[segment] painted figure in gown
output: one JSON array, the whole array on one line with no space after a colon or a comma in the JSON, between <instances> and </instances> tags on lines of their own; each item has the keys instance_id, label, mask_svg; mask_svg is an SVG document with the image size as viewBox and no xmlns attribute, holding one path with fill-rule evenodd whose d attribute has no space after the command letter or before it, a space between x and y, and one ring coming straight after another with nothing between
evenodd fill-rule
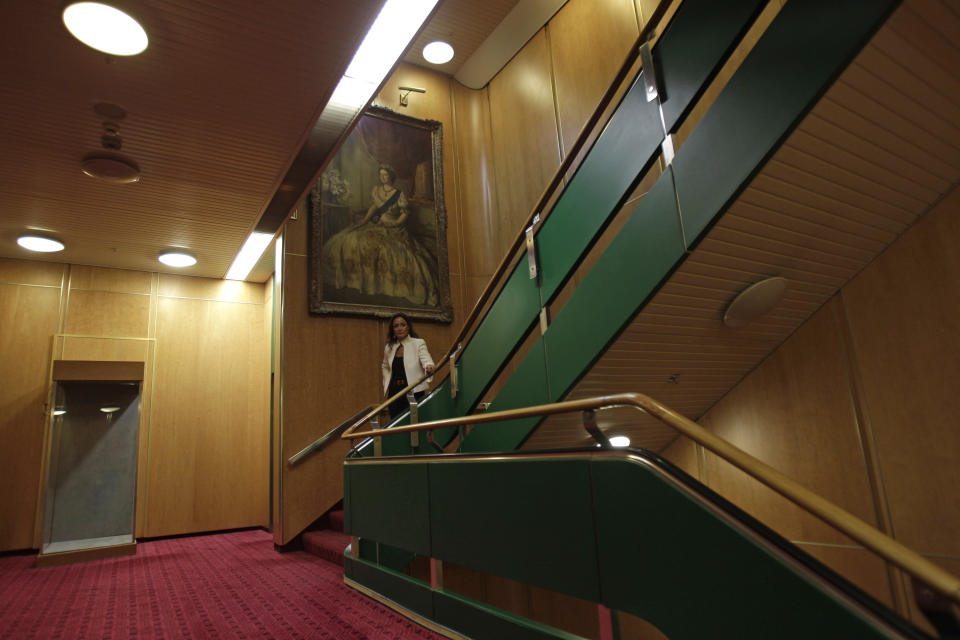
<instances>
[{"instance_id":1,"label":"painted figure in gown","mask_svg":"<svg viewBox=\"0 0 960 640\"><path fill-rule=\"evenodd\" d=\"M382 295L405 299L416 305L433 306L438 304L436 278L430 266L433 259L429 252L408 230L406 224L410 206L404 193L394 183L397 174L389 165L381 165L378 170L379 184L373 187L371 195L373 203L360 222L333 235L325 245L323 252L324 284L338 289L351 288L367 295Z\"/></svg>"}]
</instances>

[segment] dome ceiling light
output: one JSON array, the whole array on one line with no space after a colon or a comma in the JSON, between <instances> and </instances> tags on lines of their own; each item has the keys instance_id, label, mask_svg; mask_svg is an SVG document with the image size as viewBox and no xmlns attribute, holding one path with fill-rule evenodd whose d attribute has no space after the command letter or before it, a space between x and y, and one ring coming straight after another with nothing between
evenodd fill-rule
<instances>
[{"instance_id":1,"label":"dome ceiling light","mask_svg":"<svg viewBox=\"0 0 960 640\"><path fill-rule=\"evenodd\" d=\"M752 284L738 294L728 306L723 316L723 321L726 326L734 328L743 327L765 315L780 302L788 286L788 281L782 277L772 277Z\"/></svg>"},{"instance_id":2,"label":"dome ceiling light","mask_svg":"<svg viewBox=\"0 0 960 640\"><path fill-rule=\"evenodd\" d=\"M425 60L433 64L443 64L453 59L454 55L454 50L452 46L446 42L442 41L433 41L424 46L422 53Z\"/></svg>"},{"instance_id":3,"label":"dome ceiling light","mask_svg":"<svg viewBox=\"0 0 960 640\"><path fill-rule=\"evenodd\" d=\"M138 54L145 50L149 44L146 32L137 20L126 12L108 3L83 1L71 3L63 11L62 18L65 25L72 35L91 48L108 54L120 56L130 56Z\"/></svg>"},{"instance_id":4,"label":"dome ceiling light","mask_svg":"<svg viewBox=\"0 0 960 640\"><path fill-rule=\"evenodd\" d=\"M19 236L17 240L18 245L30 251L49 253L61 251L66 247L61 241L49 237L32 234Z\"/></svg>"},{"instance_id":5,"label":"dome ceiling light","mask_svg":"<svg viewBox=\"0 0 960 640\"><path fill-rule=\"evenodd\" d=\"M159 255L158 260L165 265L177 268L182 268L192 266L197 263L196 257L187 252L179 250L164 251Z\"/></svg>"}]
</instances>

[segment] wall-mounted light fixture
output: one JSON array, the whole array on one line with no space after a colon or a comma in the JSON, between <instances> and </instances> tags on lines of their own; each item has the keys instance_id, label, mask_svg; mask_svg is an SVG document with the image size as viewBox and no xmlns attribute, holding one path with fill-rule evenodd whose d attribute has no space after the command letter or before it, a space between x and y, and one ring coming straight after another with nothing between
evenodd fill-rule
<instances>
[{"instance_id":1,"label":"wall-mounted light fixture","mask_svg":"<svg viewBox=\"0 0 960 640\"><path fill-rule=\"evenodd\" d=\"M400 106L404 107L408 107L408 97L411 92L420 93L426 93L426 89L422 88L414 87L401 86L397 88L400 92L399 102Z\"/></svg>"}]
</instances>

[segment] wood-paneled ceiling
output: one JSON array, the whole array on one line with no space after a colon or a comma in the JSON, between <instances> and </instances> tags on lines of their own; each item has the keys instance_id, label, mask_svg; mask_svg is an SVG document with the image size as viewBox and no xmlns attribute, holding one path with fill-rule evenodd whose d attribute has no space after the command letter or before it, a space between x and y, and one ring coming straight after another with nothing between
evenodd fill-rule
<instances>
[{"instance_id":1,"label":"wood-paneled ceiling","mask_svg":"<svg viewBox=\"0 0 960 640\"><path fill-rule=\"evenodd\" d=\"M955 6L934 0L907 0L847 69L702 242L568 397L574 399L621 392L643 392L696 420L917 219L957 185L960 175L960 19ZM769 276L785 276L791 283L784 299L771 313L744 328L731 330L720 322L726 306L745 286ZM598 422L608 435L623 434L631 438L632 445L660 451L674 439L677 433L651 417L632 409L614 409L598 413ZM590 444L577 415L550 417L524 446L539 449Z\"/></svg>"},{"instance_id":2,"label":"wood-paneled ceiling","mask_svg":"<svg viewBox=\"0 0 960 640\"><path fill-rule=\"evenodd\" d=\"M292 0L278 4L243 0L200 2L193 0L130 0L129 5L146 24L151 45L138 57L110 57L86 47L68 34L61 21L62 2L51 0L10 0L3 5L0 36L3 83L0 92L0 256L153 271L172 271L156 260L162 250L181 246L198 255L198 265L176 273L221 278L281 184L282 180L383 0ZM515 5L517 0L470 1L445 0L423 34L442 34L453 42L459 57L441 70L452 74ZM79 163L86 154L100 150L104 118L93 111L97 102L122 106L127 116L116 122L123 144L120 152L136 162L142 173L141 183L125 185L106 183L81 174ZM17 236L31 229L50 233L67 242L67 250L46 256L25 251L15 244Z\"/></svg>"}]
</instances>

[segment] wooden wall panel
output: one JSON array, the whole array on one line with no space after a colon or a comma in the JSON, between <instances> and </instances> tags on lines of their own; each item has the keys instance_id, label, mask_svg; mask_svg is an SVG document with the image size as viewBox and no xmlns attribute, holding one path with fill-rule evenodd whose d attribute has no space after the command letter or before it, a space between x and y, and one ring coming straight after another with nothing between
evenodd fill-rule
<instances>
[{"instance_id":1,"label":"wooden wall panel","mask_svg":"<svg viewBox=\"0 0 960 640\"><path fill-rule=\"evenodd\" d=\"M213 300L229 302L242 302L263 303L266 289L264 284L245 282L240 281L190 277L167 274L159 274L158 296Z\"/></svg>"},{"instance_id":2,"label":"wooden wall panel","mask_svg":"<svg viewBox=\"0 0 960 640\"><path fill-rule=\"evenodd\" d=\"M955 250L960 238L960 190L955 190L843 289L843 295L855 349L856 364L862 376L867 407L896 538L919 551L960 557L960 507L955 492L960 483L960 433L954 423L960 411L960 398L955 389L960 375L960 299L955 294L960 275L960 254Z\"/></svg>"},{"instance_id":3,"label":"wooden wall panel","mask_svg":"<svg viewBox=\"0 0 960 640\"><path fill-rule=\"evenodd\" d=\"M498 253L502 256L528 216L540 195L560 164L560 148L555 109L550 57L546 32L541 30L488 84L490 103L499 222Z\"/></svg>"},{"instance_id":4,"label":"wooden wall panel","mask_svg":"<svg viewBox=\"0 0 960 640\"><path fill-rule=\"evenodd\" d=\"M476 92L454 82L452 93L455 121L454 139L457 158L457 173L460 190L462 243L463 247L463 273L469 277L490 276L495 270L503 256L504 250L498 250L497 235L498 212L495 185L492 179L494 172L492 150L489 96L486 88Z\"/></svg>"},{"instance_id":5,"label":"wooden wall panel","mask_svg":"<svg viewBox=\"0 0 960 640\"><path fill-rule=\"evenodd\" d=\"M0 283L50 286L60 288L66 273L66 265L54 262L45 263L22 260L17 260L6 258L0 258Z\"/></svg>"},{"instance_id":6,"label":"wooden wall panel","mask_svg":"<svg viewBox=\"0 0 960 640\"><path fill-rule=\"evenodd\" d=\"M152 290L152 282L154 274L149 272L115 269L103 268L81 265L71 265L70 272L70 291L79 290L150 294Z\"/></svg>"},{"instance_id":7,"label":"wooden wall panel","mask_svg":"<svg viewBox=\"0 0 960 640\"><path fill-rule=\"evenodd\" d=\"M594 0L590 2L568 2L551 20L547 28L556 88L556 99L561 135L561 156L565 156L616 74L637 38L639 31L633 0Z\"/></svg>"},{"instance_id":8,"label":"wooden wall panel","mask_svg":"<svg viewBox=\"0 0 960 640\"><path fill-rule=\"evenodd\" d=\"M69 296L65 331L72 334L98 336L125 337L148 337L151 297L144 294L78 290L71 290Z\"/></svg>"},{"instance_id":9,"label":"wooden wall panel","mask_svg":"<svg viewBox=\"0 0 960 640\"><path fill-rule=\"evenodd\" d=\"M283 339L281 369L282 444L274 461L281 474L282 497L274 540L283 545L342 498L342 459L349 445L338 440L296 467L288 467L286 459L367 405L382 401L380 366L388 321L368 318L309 315L307 308L307 294L309 239L306 207L301 205L299 219L288 221L285 232L283 291ZM462 210L457 174L457 157L450 78L412 65L401 63L374 102L407 116L441 122L443 130L443 170L451 296L455 314L453 324L415 322L416 332L426 340L435 360L446 352L470 307L464 293L464 257L461 228ZM411 94L408 107L398 107L399 86L425 87L426 94Z\"/></svg>"},{"instance_id":10,"label":"wooden wall panel","mask_svg":"<svg viewBox=\"0 0 960 640\"><path fill-rule=\"evenodd\" d=\"M276 462L283 473L282 484L281 545L286 543L342 498L342 459L350 445L338 439L294 468L285 463L288 458L364 407L381 401L380 363L385 336L376 320L345 317L313 317L307 313L306 258L287 254L284 276L282 439L282 449Z\"/></svg>"},{"instance_id":11,"label":"wooden wall panel","mask_svg":"<svg viewBox=\"0 0 960 640\"><path fill-rule=\"evenodd\" d=\"M269 365L262 305L173 298L159 298L157 373L148 465L149 491L146 507L146 537L251 526L265 526L268 521L268 479L269 445L267 403Z\"/></svg>"},{"instance_id":12,"label":"wooden wall panel","mask_svg":"<svg viewBox=\"0 0 960 640\"><path fill-rule=\"evenodd\" d=\"M894 606L885 562L870 550L860 547L835 546L797 542L798 546L806 552L852 582L878 600L890 607Z\"/></svg>"},{"instance_id":13,"label":"wooden wall panel","mask_svg":"<svg viewBox=\"0 0 960 640\"><path fill-rule=\"evenodd\" d=\"M710 410L700 421L705 427L871 524L876 523L863 454L861 450L834 310L829 303L815 314L774 353ZM708 485L789 539L847 544L850 540L707 451L705 458L705 475Z\"/></svg>"},{"instance_id":14,"label":"wooden wall panel","mask_svg":"<svg viewBox=\"0 0 960 640\"><path fill-rule=\"evenodd\" d=\"M0 466L3 470L0 482L0 551L30 548L34 546L36 508L40 490L44 436L47 426L47 415L44 411L49 385L52 338L57 329L61 291L60 287L0 285L0 359L9 364L0 370ZM48 281L55 279L55 270L44 266L33 271L30 264L5 261L3 277L14 274L16 279Z\"/></svg>"},{"instance_id":15,"label":"wooden wall panel","mask_svg":"<svg viewBox=\"0 0 960 640\"><path fill-rule=\"evenodd\" d=\"M701 449L695 442L684 436L678 436L662 451L658 454L697 480L702 481L701 462L699 459L701 455Z\"/></svg>"}]
</instances>

